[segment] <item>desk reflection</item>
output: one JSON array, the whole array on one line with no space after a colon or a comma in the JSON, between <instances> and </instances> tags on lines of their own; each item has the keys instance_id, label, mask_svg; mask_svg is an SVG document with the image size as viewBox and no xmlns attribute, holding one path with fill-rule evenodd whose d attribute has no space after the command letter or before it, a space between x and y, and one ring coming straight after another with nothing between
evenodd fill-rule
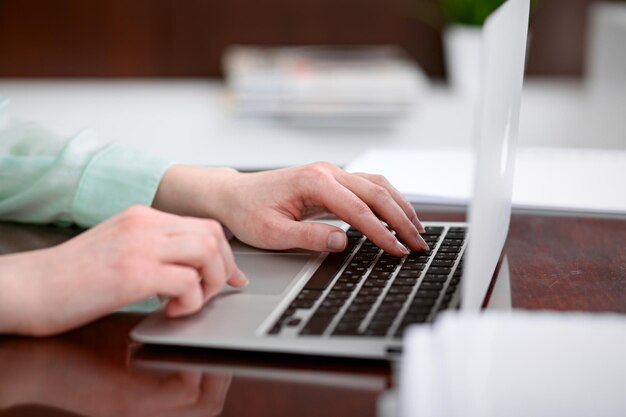
<instances>
[{"instance_id":1,"label":"desk reflection","mask_svg":"<svg viewBox=\"0 0 626 417\"><path fill-rule=\"evenodd\" d=\"M205 373L188 369L182 370L153 371L124 366L103 358L97 351L60 339L0 339L0 416L31 414L36 411L40 415L77 415L97 417L130 416L216 416L222 412L231 381L231 375L227 373Z\"/></svg>"}]
</instances>

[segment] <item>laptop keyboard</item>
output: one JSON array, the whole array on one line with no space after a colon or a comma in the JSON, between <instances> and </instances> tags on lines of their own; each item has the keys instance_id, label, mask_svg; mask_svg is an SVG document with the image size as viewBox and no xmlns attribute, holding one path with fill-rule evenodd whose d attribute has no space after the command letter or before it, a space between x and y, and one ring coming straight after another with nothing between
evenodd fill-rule
<instances>
[{"instance_id":1,"label":"laptop keyboard","mask_svg":"<svg viewBox=\"0 0 626 417\"><path fill-rule=\"evenodd\" d=\"M351 228L347 231L348 245L344 252L329 253L322 264L270 329L268 334L277 335L287 329L297 329L297 334L305 336L356 337L385 337L400 338L405 328L411 324L428 322L432 320L437 311L449 308L461 278L466 234L466 227L451 227L446 231L444 227L426 227L422 236L430 248L430 252L413 252L401 258L385 253L356 229Z\"/></svg>"}]
</instances>

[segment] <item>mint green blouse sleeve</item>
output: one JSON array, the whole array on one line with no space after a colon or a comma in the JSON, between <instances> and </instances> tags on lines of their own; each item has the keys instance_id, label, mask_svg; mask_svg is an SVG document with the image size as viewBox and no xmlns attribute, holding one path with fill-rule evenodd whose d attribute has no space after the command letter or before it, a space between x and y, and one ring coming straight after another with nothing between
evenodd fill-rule
<instances>
[{"instance_id":1,"label":"mint green blouse sleeve","mask_svg":"<svg viewBox=\"0 0 626 417\"><path fill-rule=\"evenodd\" d=\"M7 100L0 97L0 219L23 222L42 223L75 223L81 226L88 227L116 214L134 204L151 205L162 177L172 162L151 156L145 153L100 140L92 130L85 130L69 138L56 135L32 123L9 123L6 119Z\"/></svg>"}]
</instances>

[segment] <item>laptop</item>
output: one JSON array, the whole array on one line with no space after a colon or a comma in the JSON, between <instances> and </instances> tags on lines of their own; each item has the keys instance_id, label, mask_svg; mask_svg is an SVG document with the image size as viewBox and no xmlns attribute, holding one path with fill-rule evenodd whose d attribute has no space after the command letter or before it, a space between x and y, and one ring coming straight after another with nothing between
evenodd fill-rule
<instances>
[{"instance_id":1,"label":"laptop","mask_svg":"<svg viewBox=\"0 0 626 417\"><path fill-rule=\"evenodd\" d=\"M384 253L358 231L341 222L332 222L347 231L349 244L342 253L316 253L302 250L266 251L253 248L235 240L231 242L237 263L252 282L244 289L225 288L198 313L187 318L167 318L162 309L150 315L131 332L133 340L153 344L380 359L396 358L401 351L403 333L407 326L431 322L440 311L451 308L476 311L481 308L504 244L510 221L514 155L517 136L529 13L529 0L508 0L486 20L483 31L481 95L475 120L476 159L475 191L469 209L468 224L443 222L425 223L426 232L422 235L431 248L430 253L415 252L400 258Z\"/></svg>"}]
</instances>

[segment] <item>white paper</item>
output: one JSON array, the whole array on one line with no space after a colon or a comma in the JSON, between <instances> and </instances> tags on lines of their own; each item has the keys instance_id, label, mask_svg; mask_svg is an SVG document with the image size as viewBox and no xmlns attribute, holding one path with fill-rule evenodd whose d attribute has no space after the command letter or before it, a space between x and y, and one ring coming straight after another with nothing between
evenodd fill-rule
<instances>
[{"instance_id":1,"label":"white paper","mask_svg":"<svg viewBox=\"0 0 626 417\"><path fill-rule=\"evenodd\" d=\"M408 331L404 343L404 356L401 367L399 407L401 417L457 416L476 417L505 416L509 417L526 416L607 416L623 416L626 408L626 317L618 314L538 313L525 312L479 314L447 313L432 326L417 326Z\"/></svg>"},{"instance_id":2,"label":"white paper","mask_svg":"<svg viewBox=\"0 0 626 417\"><path fill-rule=\"evenodd\" d=\"M553 148L524 148L517 151L513 198L513 206L519 208L608 213L626 213L626 150ZM368 151L348 165L346 169L351 172L369 172L383 174L410 200L417 203L436 204L467 204L471 197L473 188L474 162L472 150L465 148L433 148L417 149L381 148Z\"/></svg>"}]
</instances>

